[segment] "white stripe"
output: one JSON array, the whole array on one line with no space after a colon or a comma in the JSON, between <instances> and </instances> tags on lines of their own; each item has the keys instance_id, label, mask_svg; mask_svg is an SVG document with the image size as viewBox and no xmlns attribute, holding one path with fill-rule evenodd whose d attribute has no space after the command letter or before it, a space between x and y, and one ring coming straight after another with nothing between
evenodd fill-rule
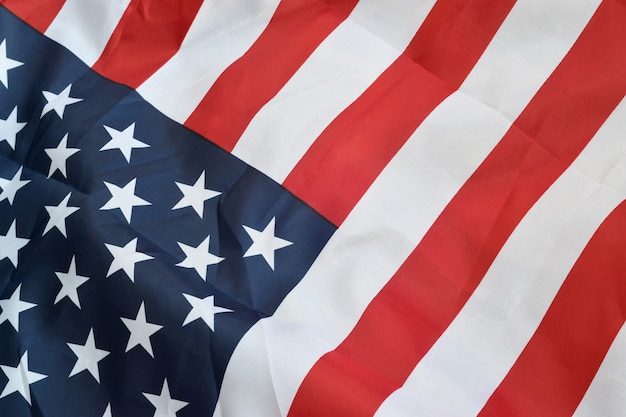
<instances>
[{"instance_id":1,"label":"white stripe","mask_svg":"<svg viewBox=\"0 0 626 417\"><path fill-rule=\"evenodd\" d=\"M618 190L605 186L603 177L590 177L581 173L579 167L588 165L590 159L603 162L614 153L626 155L626 144L621 133L626 126L626 103L622 102L595 136L592 143L552 186L531 209L509 238L489 270L460 313L414 370L403 387L390 396L376 413L375 417L390 417L424 415L451 416L476 416L513 365L540 323L560 287L582 251L599 225L624 198L626 187Z\"/></svg>"},{"instance_id":2,"label":"white stripe","mask_svg":"<svg viewBox=\"0 0 626 417\"><path fill-rule=\"evenodd\" d=\"M383 1L377 0L369 0L365 1L361 0L349 17L351 21L357 24L373 34L397 50L398 54L404 51L410 42L416 30L422 23L434 5L435 1L423 1L417 2L413 0L387 0Z\"/></svg>"},{"instance_id":3,"label":"white stripe","mask_svg":"<svg viewBox=\"0 0 626 417\"><path fill-rule=\"evenodd\" d=\"M396 16L395 21L383 19L378 25L378 10L372 3L380 4L380 0L362 0L355 8L348 19L329 35L277 95L256 114L233 150L233 154L260 170L278 182L282 182L314 141L334 118L367 89L386 68L393 63L408 44L434 4L433 0L416 2L412 0L385 1L386 16Z\"/></svg>"},{"instance_id":4,"label":"white stripe","mask_svg":"<svg viewBox=\"0 0 626 417\"><path fill-rule=\"evenodd\" d=\"M45 35L66 47L87 65L92 66L100 56L131 0L66 0L62 8L46 31Z\"/></svg>"},{"instance_id":5,"label":"white stripe","mask_svg":"<svg viewBox=\"0 0 626 417\"><path fill-rule=\"evenodd\" d=\"M449 201L509 128L509 123L491 109L458 93L452 95L431 113L384 170L331 239L302 281L287 297L273 316L257 323L242 339L229 363L222 387L216 415L225 417L274 416L286 415L298 387L313 364L325 353L335 348L351 330L369 302L393 275L415 247Z\"/></svg>"},{"instance_id":6,"label":"white stripe","mask_svg":"<svg viewBox=\"0 0 626 417\"><path fill-rule=\"evenodd\" d=\"M149 102L166 115L179 123L183 123L193 111L222 72L249 49L267 26L278 5L279 0L205 0L189 30L178 52L162 67L136 90Z\"/></svg>"},{"instance_id":7,"label":"white stripe","mask_svg":"<svg viewBox=\"0 0 626 417\"><path fill-rule=\"evenodd\" d=\"M626 408L626 326L623 326L613 342L599 370L573 416L576 417L611 417L623 415Z\"/></svg>"},{"instance_id":8,"label":"white stripe","mask_svg":"<svg viewBox=\"0 0 626 417\"><path fill-rule=\"evenodd\" d=\"M536 92L535 86L548 78L577 38L601 2L597 0L525 0L516 4L498 32L497 36L478 62L474 70L463 83L460 89L476 99L496 109L512 120L517 117Z\"/></svg>"}]
</instances>

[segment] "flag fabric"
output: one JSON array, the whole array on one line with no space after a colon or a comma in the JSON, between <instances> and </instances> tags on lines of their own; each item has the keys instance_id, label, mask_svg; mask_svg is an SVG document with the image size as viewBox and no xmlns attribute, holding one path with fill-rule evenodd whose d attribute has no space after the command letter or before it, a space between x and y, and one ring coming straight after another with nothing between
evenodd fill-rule
<instances>
[{"instance_id":1,"label":"flag fabric","mask_svg":"<svg viewBox=\"0 0 626 417\"><path fill-rule=\"evenodd\" d=\"M622 0L260 0L45 0L2 0L0 8L0 416L357 417L446 416L621 416L626 408L626 202L626 3Z\"/></svg>"}]
</instances>

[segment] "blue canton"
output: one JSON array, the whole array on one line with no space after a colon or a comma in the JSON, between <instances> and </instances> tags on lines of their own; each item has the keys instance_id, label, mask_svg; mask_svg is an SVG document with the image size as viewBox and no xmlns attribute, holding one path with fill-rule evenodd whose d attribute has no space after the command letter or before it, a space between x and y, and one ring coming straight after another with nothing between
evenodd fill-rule
<instances>
[{"instance_id":1,"label":"blue canton","mask_svg":"<svg viewBox=\"0 0 626 417\"><path fill-rule=\"evenodd\" d=\"M273 314L285 296L298 284L336 228L276 183L215 145L159 113L133 90L100 77L62 47L34 31L4 9L0 10L0 141L0 416L99 416L152 416L168 407L177 417L212 415L226 366L236 345L255 322Z\"/></svg>"}]
</instances>

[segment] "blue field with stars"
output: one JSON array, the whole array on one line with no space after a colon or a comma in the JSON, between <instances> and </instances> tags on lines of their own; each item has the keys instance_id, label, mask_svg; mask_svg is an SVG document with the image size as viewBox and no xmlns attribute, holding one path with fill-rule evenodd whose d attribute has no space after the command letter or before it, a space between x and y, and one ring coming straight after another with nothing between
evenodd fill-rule
<instances>
[{"instance_id":1,"label":"blue field with stars","mask_svg":"<svg viewBox=\"0 0 626 417\"><path fill-rule=\"evenodd\" d=\"M99 416L153 416L174 409L178 417L212 415L228 360L241 337L258 319L272 315L284 297L297 285L336 228L269 178L198 135L163 116L133 90L101 78L62 47L36 32L0 7L0 416Z\"/></svg>"}]
</instances>

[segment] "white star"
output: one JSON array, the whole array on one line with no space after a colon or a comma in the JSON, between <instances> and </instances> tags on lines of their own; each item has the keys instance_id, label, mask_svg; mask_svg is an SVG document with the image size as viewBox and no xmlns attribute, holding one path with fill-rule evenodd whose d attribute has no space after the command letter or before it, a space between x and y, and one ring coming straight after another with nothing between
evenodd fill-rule
<instances>
[{"instance_id":1,"label":"white star","mask_svg":"<svg viewBox=\"0 0 626 417\"><path fill-rule=\"evenodd\" d=\"M127 352L137 345L141 345L146 350L150 356L154 358L150 337L155 333L160 330L163 326L147 322L145 312L144 303L142 303L137 314L135 319L123 318L122 316L121 319L130 332L130 335L125 352Z\"/></svg>"},{"instance_id":2,"label":"white star","mask_svg":"<svg viewBox=\"0 0 626 417\"><path fill-rule=\"evenodd\" d=\"M214 296L208 296L204 298L200 298L187 294L183 294L192 307L191 311L187 315L183 323L184 326L198 319L202 319L207 324L210 329L214 331L214 316L219 313L232 312L232 310L214 305Z\"/></svg>"},{"instance_id":3,"label":"white star","mask_svg":"<svg viewBox=\"0 0 626 417\"><path fill-rule=\"evenodd\" d=\"M21 285L20 283L9 299L0 300L0 308L3 310L0 314L0 325L6 321L7 321L14 327L17 332L19 332L19 316L21 312L28 310L37 306L37 304L23 301L20 299L21 295Z\"/></svg>"},{"instance_id":4,"label":"white star","mask_svg":"<svg viewBox=\"0 0 626 417\"><path fill-rule=\"evenodd\" d=\"M7 57L6 48L6 38L0 44L0 82L8 89L8 71L19 66L23 65L23 63L9 58Z\"/></svg>"},{"instance_id":5,"label":"white star","mask_svg":"<svg viewBox=\"0 0 626 417\"><path fill-rule=\"evenodd\" d=\"M43 150L47 153L51 160L48 177L49 179L55 171L59 170L64 177L67 178L67 172L66 174L67 165L67 161L71 156L80 151L80 149L76 148L68 148L67 145L68 137L67 133L61 140L59 144L56 148L47 148Z\"/></svg>"},{"instance_id":6,"label":"white star","mask_svg":"<svg viewBox=\"0 0 626 417\"><path fill-rule=\"evenodd\" d=\"M220 195L222 193L209 189L205 189L205 172L203 171L199 178L196 180L195 184L191 186L177 182L176 183L183 195L181 199L172 209L178 209L186 207L192 207L201 218L203 218L204 208L204 203L205 201Z\"/></svg>"},{"instance_id":7,"label":"white star","mask_svg":"<svg viewBox=\"0 0 626 417\"><path fill-rule=\"evenodd\" d=\"M65 197L59 205L55 206L44 206L49 215L49 219L46 225L42 236L55 227L60 231L63 236L67 238L66 225L66 220L70 215L79 210L79 207L67 206L71 195L71 193Z\"/></svg>"},{"instance_id":8,"label":"white star","mask_svg":"<svg viewBox=\"0 0 626 417\"><path fill-rule=\"evenodd\" d=\"M75 263L75 257L73 257L67 273L59 272L55 272L63 287L60 289L54 302L56 304L64 298L67 297L80 309L81 308L78 293L77 291L79 287L89 280L89 277L77 275Z\"/></svg>"},{"instance_id":9,"label":"white star","mask_svg":"<svg viewBox=\"0 0 626 417\"><path fill-rule=\"evenodd\" d=\"M16 269L18 265L18 254L19 250L26 246L29 242L30 239L22 238L18 238L16 235L16 226L14 220L6 234L7 235L0 235L0 260L7 258L11 261Z\"/></svg>"},{"instance_id":10,"label":"white star","mask_svg":"<svg viewBox=\"0 0 626 417\"><path fill-rule=\"evenodd\" d=\"M43 107L42 112L40 118L44 118L42 117L53 109L61 119L63 118L65 107L72 104L82 101L82 99L78 98L70 97L70 91L73 84L69 84L63 91L58 94L53 93L48 91L42 91L42 93L47 102L47 104Z\"/></svg>"},{"instance_id":11,"label":"white star","mask_svg":"<svg viewBox=\"0 0 626 417\"><path fill-rule=\"evenodd\" d=\"M104 124L103 126L106 130L111 138L111 140L104 145L99 151L117 149L121 151L128 163L130 163L131 152L133 148L146 148L151 146L134 138L135 123L133 123L121 132Z\"/></svg>"},{"instance_id":12,"label":"white star","mask_svg":"<svg viewBox=\"0 0 626 417\"><path fill-rule=\"evenodd\" d=\"M109 190L112 196L106 204L99 209L102 210L109 210L119 208L127 221L130 225L133 207L150 205L152 204L136 196L135 194L136 179L132 179L129 183L122 187L121 187L105 182L104 183Z\"/></svg>"},{"instance_id":13,"label":"white star","mask_svg":"<svg viewBox=\"0 0 626 417\"><path fill-rule=\"evenodd\" d=\"M107 273L107 278L119 270L123 270L132 282L134 282L134 276L135 264L142 261L153 259L151 256L136 251L137 241L137 237L124 246L120 247L106 243L105 245L114 258Z\"/></svg>"},{"instance_id":14,"label":"white star","mask_svg":"<svg viewBox=\"0 0 626 417\"><path fill-rule=\"evenodd\" d=\"M142 394L152 403L156 410L152 417L176 417L176 413L187 405L187 402L172 399L169 390L167 379L165 379L160 395L145 393Z\"/></svg>"},{"instance_id":15,"label":"white star","mask_svg":"<svg viewBox=\"0 0 626 417\"><path fill-rule=\"evenodd\" d=\"M107 404L107 406L102 417L112 417L111 408L110 404Z\"/></svg>"},{"instance_id":16,"label":"white star","mask_svg":"<svg viewBox=\"0 0 626 417\"><path fill-rule=\"evenodd\" d=\"M2 192L0 194L0 202L7 199L10 204L13 204L16 193L24 186L30 182L30 180L21 180L20 177L22 173L23 166L20 167L14 176L10 180L8 179L0 178L0 188L2 188Z\"/></svg>"},{"instance_id":17,"label":"white star","mask_svg":"<svg viewBox=\"0 0 626 417\"><path fill-rule=\"evenodd\" d=\"M96 348L93 329L91 329L84 345L72 344L68 343L68 346L77 357L76 363L69 375L69 377L73 376L85 370L89 371L99 384L100 383L99 374L98 363L107 356L108 356L110 352Z\"/></svg>"},{"instance_id":18,"label":"white star","mask_svg":"<svg viewBox=\"0 0 626 417\"><path fill-rule=\"evenodd\" d=\"M177 242L180 248L182 249L186 256L185 260L175 265L182 267L195 269L202 279L206 281L207 267L221 262L224 258L209 253L209 249L210 235L205 240L196 247L189 246L179 242Z\"/></svg>"},{"instance_id":19,"label":"white star","mask_svg":"<svg viewBox=\"0 0 626 417\"><path fill-rule=\"evenodd\" d=\"M17 106L14 108L6 119L0 119L0 141L6 141L13 150L15 150L16 140L16 136L24 127L28 123L24 122L17 122Z\"/></svg>"},{"instance_id":20,"label":"white star","mask_svg":"<svg viewBox=\"0 0 626 417\"><path fill-rule=\"evenodd\" d=\"M275 216L268 224L263 231L260 232L247 226L243 226L245 230L253 241L252 245L248 249L242 257L249 257L261 254L273 271L274 269L274 251L286 247L294 243L274 236L275 230Z\"/></svg>"},{"instance_id":21,"label":"white star","mask_svg":"<svg viewBox=\"0 0 626 417\"><path fill-rule=\"evenodd\" d=\"M0 394L0 398L3 398L15 392L19 393L24 397L30 406L31 403L30 385L47 377L48 376L30 371L28 367L28 353L25 351L17 366L13 367L4 365L0 365L0 367L8 379L8 383Z\"/></svg>"}]
</instances>

